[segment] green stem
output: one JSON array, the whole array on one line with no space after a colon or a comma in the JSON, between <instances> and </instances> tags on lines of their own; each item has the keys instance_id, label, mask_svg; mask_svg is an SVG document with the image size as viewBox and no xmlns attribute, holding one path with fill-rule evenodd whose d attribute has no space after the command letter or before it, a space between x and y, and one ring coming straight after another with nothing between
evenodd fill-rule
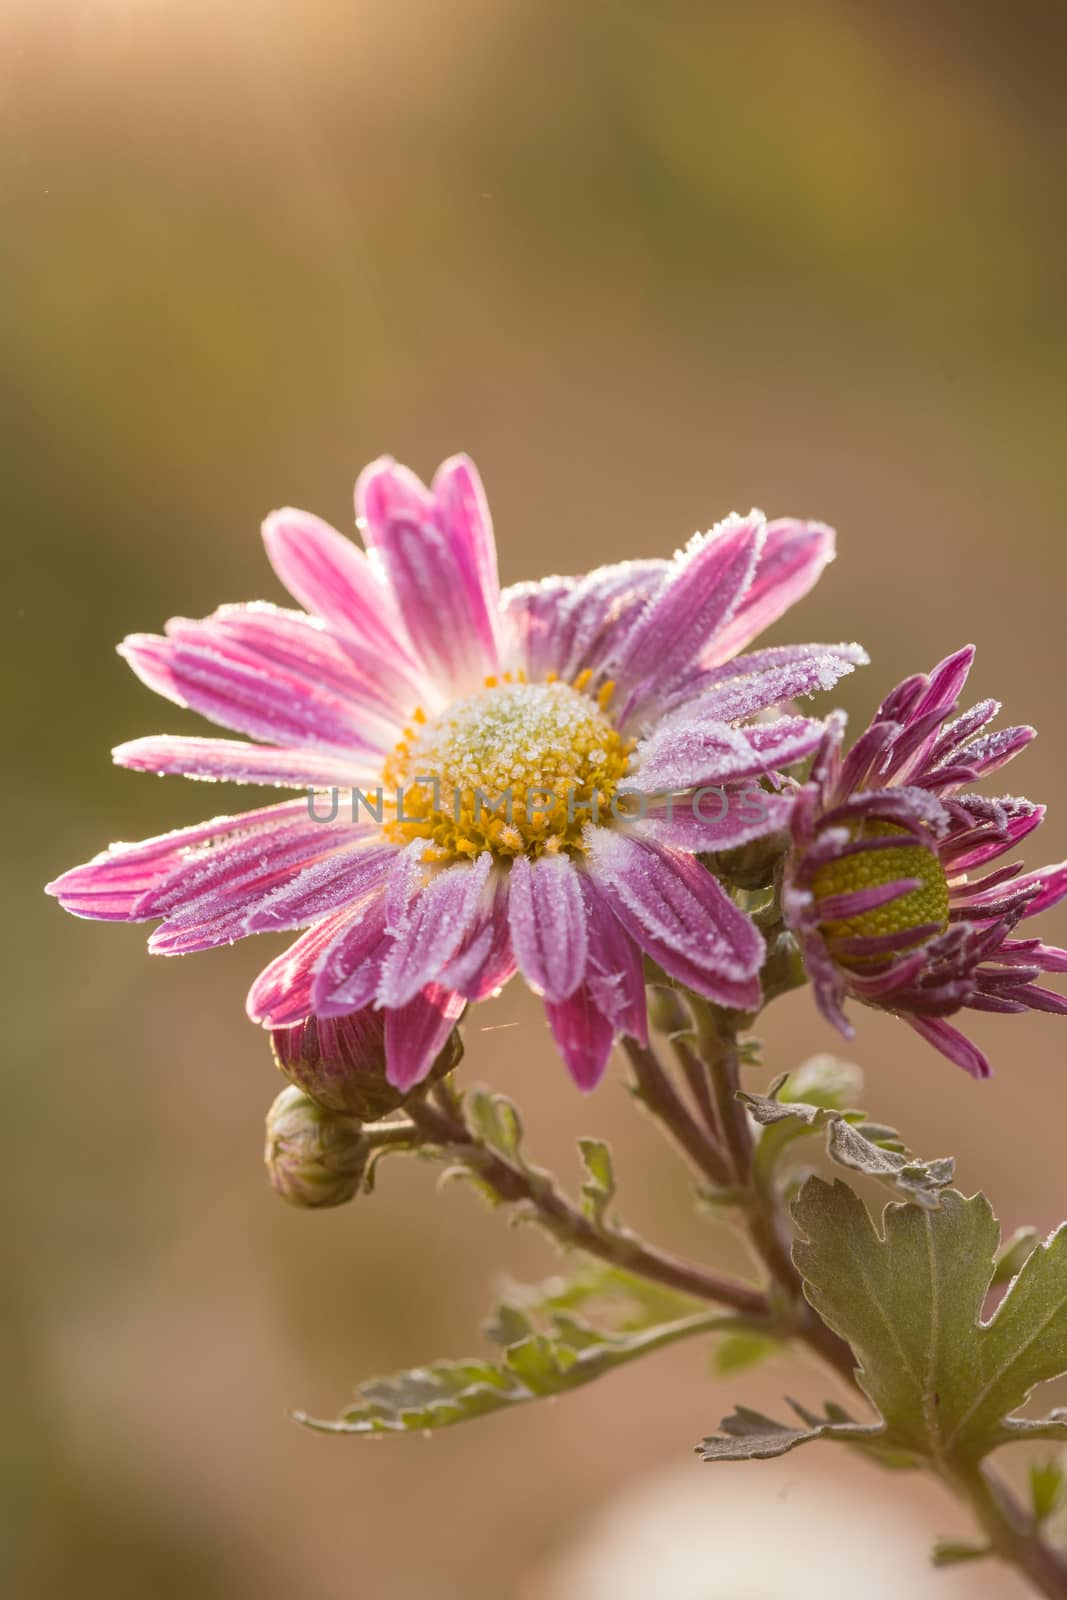
<instances>
[{"instance_id":1,"label":"green stem","mask_svg":"<svg viewBox=\"0 0 1067 1600\"><path fill-rule=\"evenodd\" d=\"M407 1110L426 1141L454 1154L504 1202L529 1204L540 1221L560 1242L679 1292L726 1307L763 1326L770 1326L772 1313L766 1297L754 1287L722 1276L625 1234L601 1230L543 1175L529 1173L505 1159L476 1136L455 1107L454 1097L443 1096L436 1105L417 1095L408 1101Z\"/></svg>"}]
</instances>

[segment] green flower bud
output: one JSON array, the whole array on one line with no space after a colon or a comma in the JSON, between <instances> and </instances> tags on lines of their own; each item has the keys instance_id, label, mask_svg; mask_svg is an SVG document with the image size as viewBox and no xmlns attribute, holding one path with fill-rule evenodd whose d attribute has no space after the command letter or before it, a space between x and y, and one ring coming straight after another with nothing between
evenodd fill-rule
<instances>
[{"instance_id":1,"label":"green flower bud","mask_svg":"<svg viewBox=\"0 0 1067 1600\"><path fill-rule=\"evenodd\" d=\"M296 1026L274 1030L270 1039L278 1068L322 1108L365 1122L375 1122L400 1107L408 1096L387 1081L384 1038L384 1012L368 1008L337 1019L310 1017ZM442 1077L457 1065L463 1052L460 1035L455 1030L432 1068L430 1079Z\"/></svg>"},{"instance_id":2,"label":"green flower bud","mask_svg":"<svg viewBox=\"0 0 1067 1600\"><path fill-rule=\"evenodd\" d=\"M346 1203L358 1193L371 1151L359 1120L332 1112L314 1102L294 1084L278 1094L267 1115L265 1159L273 1188L286 1201L302 1208L324 1208Z\"/></svg>"}]
</instances>

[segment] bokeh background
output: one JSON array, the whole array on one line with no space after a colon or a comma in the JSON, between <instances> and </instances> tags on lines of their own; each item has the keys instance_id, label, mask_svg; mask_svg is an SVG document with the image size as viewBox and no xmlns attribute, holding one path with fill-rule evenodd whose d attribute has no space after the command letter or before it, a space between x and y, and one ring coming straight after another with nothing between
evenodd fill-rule
<instances>
[{"instance_id":1,"label":"bokeh background","mask_svg":"<svg viewBox=\"0 0 1067 1600\"><path fill-rule=\"evenodd\" d=\"M4 570L5 1014L0 1172L6 1276L2 1579L18 1597L442 1600L630 1596L640 1557L606 1563L624 1534L675 1565L671 1600L797 1593L770 1561L791 1527L807 1527L805 1592L834 1594L835 1524L874 1556L867 1592L897 1572L919 1596L930 1533L965 1531L959 1512L929 1488L815 1454L721 1478L686 1453L740 1394L770 1407L783 1389L820 1399L826 1381L790 1359L726 1384L697 1347L679 1349L560 1402L436 1437L369 1444L310 1436L287 1419L290 1405L332 1415L358 1376L479 1347L479 1322L503 1267L541 1275L553 1258L458 1187L435 1196L433 1172L396 1162L369 1203L319 1216L289 1211L268 1192L261 1166L261 1116L278 1086L264 1040L242 1018L243 992L276 943L267 939L182 962L148 959L142 929L75 923L39 892L42 882L116 838L135 838L240 805L244 797L113 770L112 743L195 722L148 696L111 651L122 634L237 598L283 599L259 547L258 522L276 504L303 504L349 529L355 471L384 449L428 475L443 455L466 448L483 468L508 580L671 549L731 508L820 515L840 528L840 560L776 638L860 637L874 659L841 696L860 718L895 679L972 638L981 648L973 686L1043 730L1012 781L1053 806L1032 860L1066 855L1063 422L1067 397L1062 63L1067 31L1059 0L961 6L580 0L9 0L0 8ZM868 1101L930 1155L957 1153L963 1187L987 1186L1007 1226L1063 1217L1064 1037L1049 1016L973 1024L1000 1072L977 1087L885 1018L863 1016L854 1052L869 1072ZM629 1107L618 1066L593 1101L578 1096L551 1055L537 1008L515 988L476 1017L464 1071L520 1098L540 1154L571 1174L577 1132L614 1138L629 1216L709 1259L731 1246L692 1210L672 1158ZM762 1025L769 1073L834 1043L803 994L776 1004ZM978 1568L936 1580L943 1595L1020 1595L1013 1579ZM754 1535L749 1558L717 1574L713 1552L723 1523Z\"/></svg>"}]
</instances>

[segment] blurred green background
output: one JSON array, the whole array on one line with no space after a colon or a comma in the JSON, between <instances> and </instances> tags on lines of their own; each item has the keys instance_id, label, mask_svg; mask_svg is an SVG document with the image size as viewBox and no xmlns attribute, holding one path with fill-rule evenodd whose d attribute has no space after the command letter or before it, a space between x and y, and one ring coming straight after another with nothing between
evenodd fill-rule
<instances>
[{"instance_id":1,"label":"blurred green background","mask_svg":"<svg viewBox=\"0 0 1067 1600\"><path fill-rule=\"evenodd\" d=\"M783 1363L729 1386L709 1382L704 1353L684 1348L554 1405L437 1437L375 1444L310 1437L286 1419L289 1405L331 1415L359 1375L476 1348L493 1278L507 1265L540 1274L552 1258L458 1188L435 1200L432 1172L388 1166L373 1201L321 1217L288 1211L270 1195L260 1166L262 1114L278 1086L265 1044L241 1014L247 983L279 945L268 939L186 961L149 960L142 929L76 923L40 894L42 882L103 846L240 806L246 797L113 770L108 747L135 735L196 725L140 688L111 649L121 635L242 598L283 599L259 547L258 522L276 504L302 504L348 529L357 468L386 449L428 476L444 454L466 448L480 464L494 509L505 581L671 549L733 507L817 515L839 526L840 560L776 638L861 638L874 664L844 685L843 701L862 718L894 680L972 638L981 648L973 685L1043 731L1011 782L1053 806L1030 860L1067 855L1062 735L1067 239L1063 186L1063 6L655 3L651 0L69 0L9 0L0 8L5 554L6 1044L0 1180L10 1302L4 1318L3 1570L17 1596L472 1600L609 1593L557 1576L592 1517L685 1455L734 1398L824 1393L821 1377ZM1051 1016L974 1023L1000 1071L976 1086L886 1018L865 1014L853 1052L870 1072L868 1102L930 1154L957 1153L964 1188L987 1185L1007 1226L1063 1217L1063 1038ZM618 1067L593 1101L580 1099L551 1055L537 1006L515 988L474 1019L465 1071L521 1098L541 1154L572 1172L574 1134L605 1131L616 1141L628 1215L708 1258L731 1248L690 1210L684 1180L628 1105ZM927 1490L851 1468L830 1486L913 1521L919 1552L930 1527L962 1531L958 1513ZM764 1020L769 1071L835 1044L805 996L790 997ZM939 1595L1019 1594L1008 1577L968 1575ZM808 1462L782 1478L746 1476L754 1509L804 1478ZM710 1583L708 1595L794 1592Z\"/></svg>"}]
</instances>

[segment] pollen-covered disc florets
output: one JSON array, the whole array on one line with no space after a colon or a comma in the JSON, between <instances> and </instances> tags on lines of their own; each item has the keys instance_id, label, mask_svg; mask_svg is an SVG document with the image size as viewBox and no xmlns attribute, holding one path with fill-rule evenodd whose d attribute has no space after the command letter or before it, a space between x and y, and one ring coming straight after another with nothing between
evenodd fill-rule
<instances>
[{"instance_id":1,"label":"pollen-covered disc florets","mask_svg":"<svg viewBox=\"0 0 1067 1600\"><path fill-rule=\"evenodd\" d=\"M905 952L944 932L948 926L950 903L948 881L934 844L912 843L902 826L868 819L852 828L852 843L888 838L897 839L898 845L859 850L833 859L817 870L811 882L823 937L841 964L861 969L872 957L850 952L849 940L899 938L895 948ZM844 916L831 914L843 904L841 897L871 893L872 897L901 880L913 882L916 886L883 903Z\"/></svg>"},{"instance_id":2,"label":"pollen-covered disc florets","mask_svg":"<svg viewBox=\"0 0 1067 1600\"><path fill-rule=\"evenodd\" d=\"M398 844L424 838L426 861L469 860L487 850L503 858L580 852L583 828L591 821L603 820L625 773L633 741L623 740L607 713L611 684L602 688L595 700L585 693L582 678L573 685L557 680L537 683L490 679L481 692L457 701L431 720L418 716L387 764L385 781L396 808L386 830Z\"/></svg>"}]
</instances>

